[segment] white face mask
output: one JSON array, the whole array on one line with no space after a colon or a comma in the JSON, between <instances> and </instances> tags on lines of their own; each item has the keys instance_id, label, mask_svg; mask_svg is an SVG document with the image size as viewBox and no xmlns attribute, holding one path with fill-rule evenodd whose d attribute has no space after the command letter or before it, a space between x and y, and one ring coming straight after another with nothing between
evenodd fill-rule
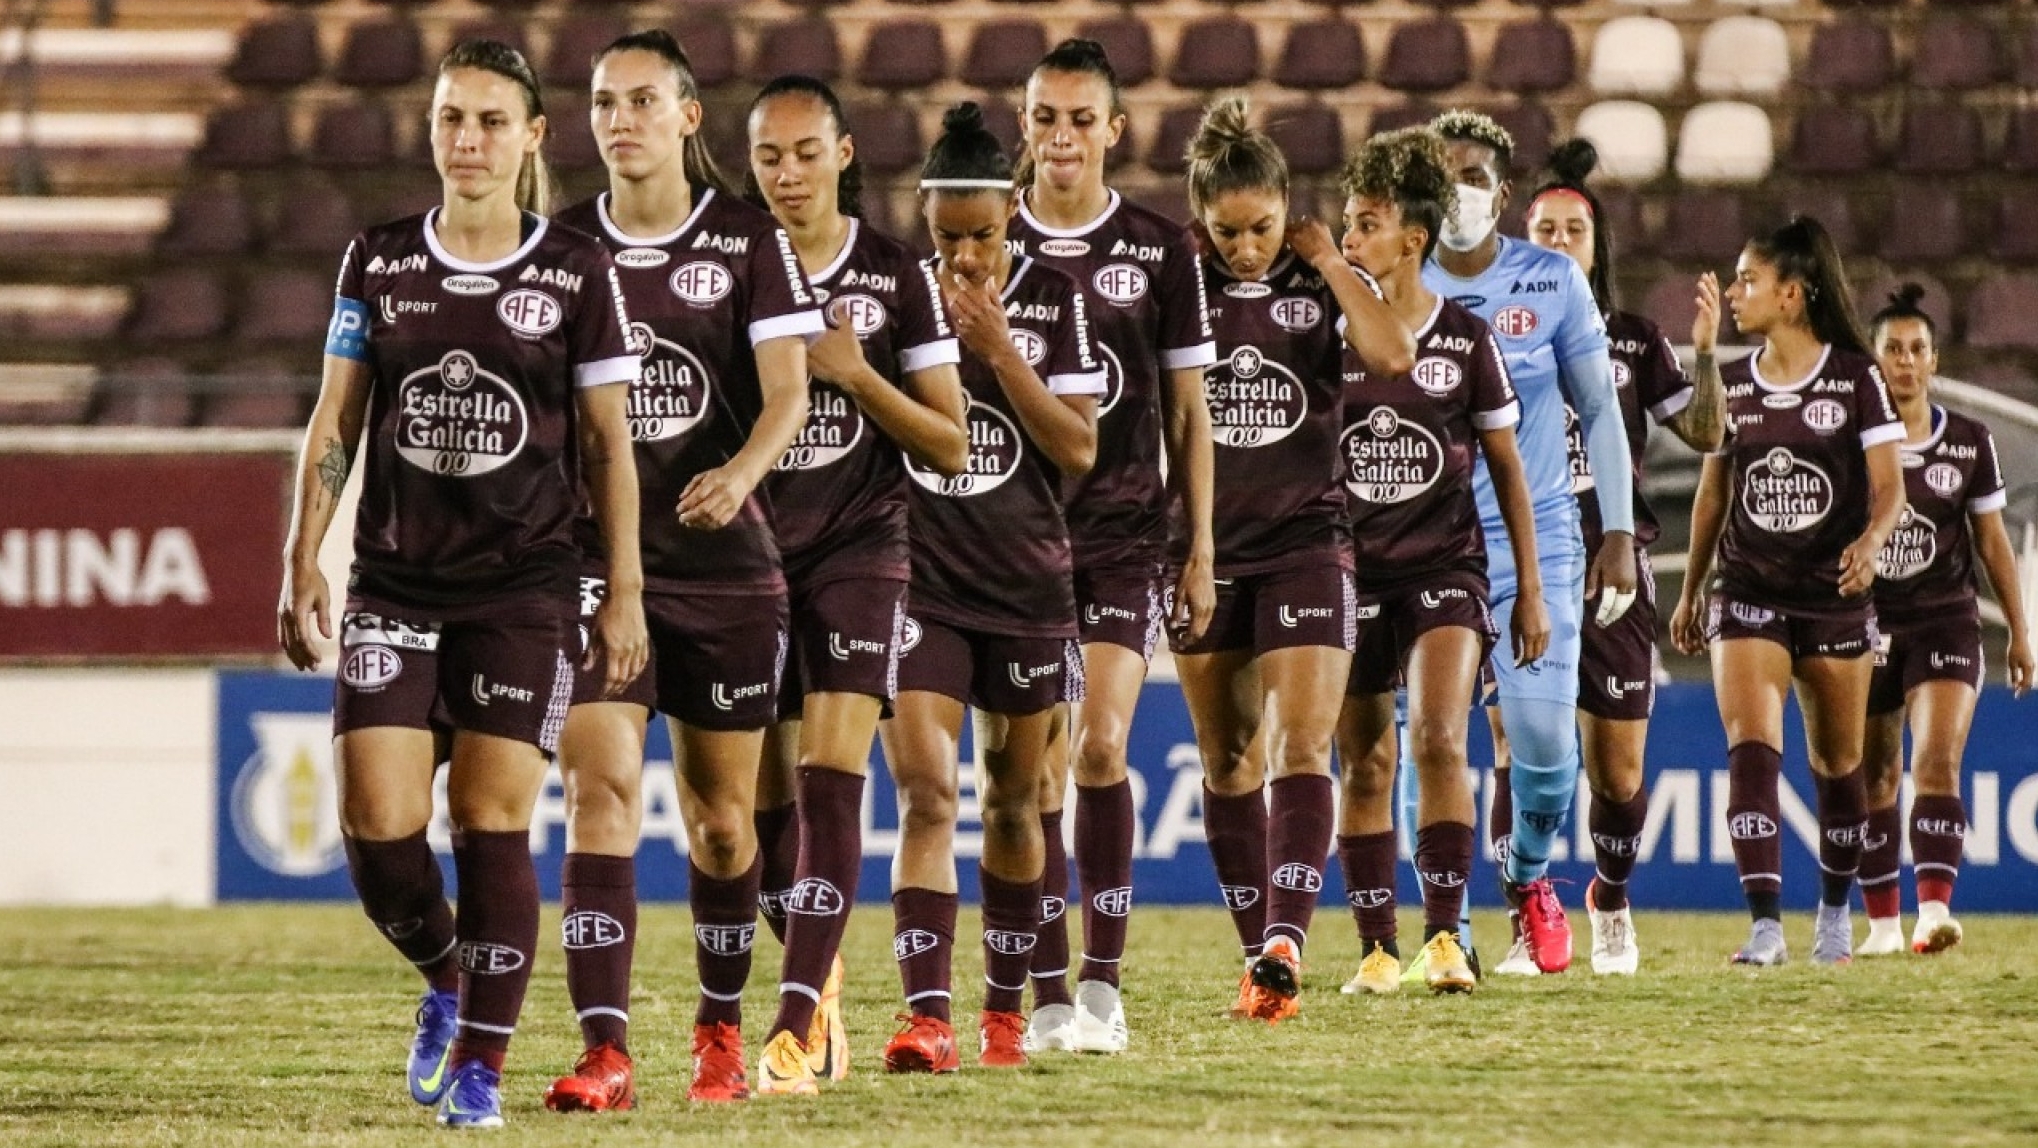
<instances>
[{"instance_id":1,"label":"white face mask","mask_svg":"<svg viewBox=\"0 0 2038 1148\"><path fill-rule=\"evenodd\" d=\"M1455 185L1456 209L1450 219L1445 222L1439 240L1446 247L1457 252L1466 252L1478 247L1488 236L1497 224L1497 215L1494 210L1496 195L1494 191L1460 183Z\"/></svg>"}]
</instances>

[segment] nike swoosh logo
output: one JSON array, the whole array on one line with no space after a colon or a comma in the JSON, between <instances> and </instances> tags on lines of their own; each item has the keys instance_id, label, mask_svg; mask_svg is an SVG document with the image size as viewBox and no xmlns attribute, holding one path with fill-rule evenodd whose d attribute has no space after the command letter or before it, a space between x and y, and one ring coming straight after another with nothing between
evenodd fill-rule
<instances>
[{"instance_id":1,"label":"nike swoosh logo","mask_svg":"<svg viewBox=\"0 0 2038 1148\"><path fill-rule=\"evenodd\" d=\"M447 1050L443 1053L432 1075L426 1078L418 1078L415 1083L419 1090L426 1093L437 1092L444 1078L448 1063L450 1059L450 1043Z\"/></svg>"}]
</instances>

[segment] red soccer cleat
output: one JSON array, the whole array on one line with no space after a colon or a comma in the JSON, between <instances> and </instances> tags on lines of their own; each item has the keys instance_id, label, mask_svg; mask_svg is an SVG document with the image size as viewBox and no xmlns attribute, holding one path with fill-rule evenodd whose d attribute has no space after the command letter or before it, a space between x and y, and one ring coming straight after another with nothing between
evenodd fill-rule
<instances>
[{"instance_id":1,"label":"red soccer cleat","mask_svg":"<svg viewBox=\"0 0 2038 1148\"><path fill-rule=\"evenodd\" d=\"M1520 923L1521 935L1536 966L1545 974L1561 973L1568 968L1572 955L1572 934L1562 906L1549 879L1544 877L1515 888L1520 898Z\"/></svg>"},{"instance_id":2,"label":"red soccer cleat","mask_svg":"<svg viewBox=\"0 0 2038 1148\"><path fill-rule=\"evenodd\" d=\"M918 1014L903 1014L898 1017L904 1025L887 1043L883 1056L886 1071L894 1073L923 1073L944 1074L958 1071L960 1063L952 1026L949 1022Z\"/></svg>"},{"instance_id":3,"label":"red soccer cleat","mask_svg":"<svg viewBox=\"0 0 2038 1148\"><path fill-rule=\"evenodd\" d=\"M1028 1059L1023 1048L1026 1020L1022 1014L1014 1012L995 1012L986 1010L980 1013L980 1034L981 1048L978 1065L989 1068L1018 1068L1026 1066Z\"/></svg>"},{"instance_id":4,"label":"red soccer cleat","mask_svg":"<svg viewBox=\"0 0 2038 1148\"><path fill-rule=\"evenodd\" d=\"M613 1044L604 1043L583 1053L576 1063L572 1074L558 1079L549 1086L544 1097L545 1106L555 1112L582 1112L627 1111L634 1107L633 1064L629 1056Z\"/></svg>"},{"instance_id":5,"label":"red soccer cleat","mask_svg":"<svg viewBox=\"0 0 2038 1148\"><path fill-rule=\"evenodd\" d=\"M750 1097L740 1027L724 1024L697 1025L694 1030L693 1047L693 1073L687 1099L698 1102L725 1102L745 1100Z\"/></svg>"},{"instance_id":6,"label":"red soccer cleat","mask_svg":"<svg viewBox=\"0 0 2038 1148\"><path fill-rule=\"evenodd\" d=\"M1271 1025L1299 1014L1299 1003L1301 960L1299 950L1292 938L1281 936L1269 940L1249 970L1246 1001L1247 1015L1250 1019L1262 1020Z\"/></svg>"}]
</instances>

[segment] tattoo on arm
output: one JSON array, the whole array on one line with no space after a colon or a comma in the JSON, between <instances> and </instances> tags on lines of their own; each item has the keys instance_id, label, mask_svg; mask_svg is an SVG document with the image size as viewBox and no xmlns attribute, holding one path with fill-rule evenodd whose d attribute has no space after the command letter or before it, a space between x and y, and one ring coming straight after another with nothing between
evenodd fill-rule
<instances>
[{"instance_id":1,"label":"tattoo on arm","mask_svg":"<svg viewBox=\"0 0 2038 1148\"><path fill-rule=\"evenodd\" d=\"M323 455L317 465L318 476L324 488L335 501L341 496L350 470L350 462L346 451L339 438L328 438Z\"/></svg>"}]
</instances>

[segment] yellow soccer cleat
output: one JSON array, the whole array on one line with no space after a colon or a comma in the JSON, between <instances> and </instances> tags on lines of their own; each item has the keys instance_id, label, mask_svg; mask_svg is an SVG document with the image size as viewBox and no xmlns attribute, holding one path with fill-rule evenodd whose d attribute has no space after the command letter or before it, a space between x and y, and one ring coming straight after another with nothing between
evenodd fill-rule
<instances>
[{"instance_id":1,"label":"yellow soccer cleat","mask_svg":"<svg viewBox=\"0 0 2038 1148\"><path fill-rule=\"evenodd\" d=\"M848 1034L842 1018L841 1001L845 968L838 952L822 991L805 1044L808 1051L813 1075L816 1079L841 1080L849 1076L850 1062Z\"/></svg>"},{"instance_id":2,"label":"yellow soccer cleat","mask_svg":"<svg viewBox=\"0 0 2038 1148\"><path fill-rule=\"evenodd\" d=\"M1476 979L1454 930L1444 929L1437 932L1424 946L1426 984L1433 993L1468 993L1474 990Z\"/></svg>"},{"instance_id":3,"label":"yellow soccer cleat","mask_svg":"<svg viewBox=\"0 0 2038 1148\"><path fill-rule=\"evenodd\" d=\"M1356 974L1340 990L1345 994L1382 995L1398 992L1402 979L1402 971L1399 960L1377 941L1363 960Z\"/></svg>"},{"instance_id":4,"label":"yellow soccer cleat","mask_svg":"<svg viewBox=\"0 0 2038 1148\"><path fill-rule=\"evenodd\" d=\"M767 1043L760 1058L756 1092L761 1095L809 1096L818 1094L819 1088L807 1049L791 1031L781 1031Z\"/></svg>"}]
</instances>

